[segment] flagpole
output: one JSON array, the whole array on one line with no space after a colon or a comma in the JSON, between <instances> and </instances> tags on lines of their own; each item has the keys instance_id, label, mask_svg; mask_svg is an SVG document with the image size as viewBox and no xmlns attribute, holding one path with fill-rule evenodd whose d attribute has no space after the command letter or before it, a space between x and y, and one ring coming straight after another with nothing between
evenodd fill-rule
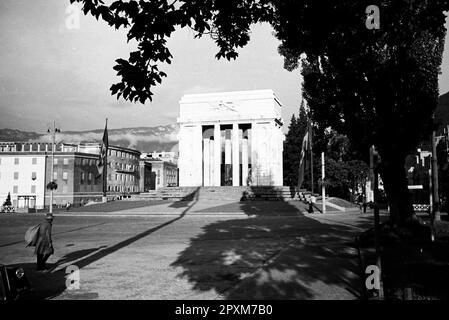
<instances>
[{"instance_id":1,"label":"flagpole","mask_svg":"<svg viewBox=\"0 0 449 320\"><path fill-rule=\"evenodd\" d=\"M107 202L107 172L108 164L107 160L108 154L108 145L106 145L106 149L103 166L103 202ZM107 128L108 117L107 119L106 117L106 124L105 128Z\"/></svg>"},{"instance_id":2,"label":"flagpole","mask_svg":"<svg viewBox=\"0 0 449 320\"><path fill-rule=\"evenodd\" d=\"M324 185L325 177L325 158L324 152L322 152L321 157L322 182L322 213L326 213L326 207L325 190L325 183Z\"/></svg>"},{"instance_id":3,"label":"flagpole","mask_svg":"<svg viewBox=\"0 0 449 320\"><path fill-rule=\"evenodd\" d=\"M312 138L312 134L313 130L311 125L310 128L310 153L311 171L311 193L313 197L314 191L314 187L313 170L313 153Z\"/></svg>"}]
</instances>

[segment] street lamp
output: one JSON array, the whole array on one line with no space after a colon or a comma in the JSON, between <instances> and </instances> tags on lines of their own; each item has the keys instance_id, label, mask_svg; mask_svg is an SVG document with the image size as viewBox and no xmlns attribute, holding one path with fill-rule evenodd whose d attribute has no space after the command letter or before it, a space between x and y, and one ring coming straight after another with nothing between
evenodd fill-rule
<instances>
[{"instance_id":1,"label":"street lamp","mask_svg":"<svg viewBox=\"0 0 449 320\"><path fill-rule=\"evenodd\" d=\"M53 211L53 191L56 187L56 183L53 181L54 177L54 159L55 139L55 134L60 132L60 129L56 128L55 121L53 121L53 123L52 127L48 128L47 132L51 134L52 135L51 162L51 176L50 181L51 179L50 186L50 211L48 212L52 213Z\"/></svg>"}]
</instances>

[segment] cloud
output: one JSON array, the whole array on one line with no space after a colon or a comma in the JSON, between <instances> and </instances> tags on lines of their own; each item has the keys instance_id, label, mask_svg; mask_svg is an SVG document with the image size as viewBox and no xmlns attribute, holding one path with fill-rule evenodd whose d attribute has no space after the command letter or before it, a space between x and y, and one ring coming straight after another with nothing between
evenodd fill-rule
<instances>
[{"instance_id":1,"label":"cloud","mask_svg":"<svg viewBox=\"0 0 449 320\"><path fill-rule=\"evenodd\" d=\"M118 141L122 142L126 140L128 147L135 147L138 143L147 142L170 143L178 141L177 132L169 131L165 133L162 131L160 135L152 134L144 134L145 130L137 130L137 133L128 131L126 132L114 132L109 134L109 140L112 144ZM101 142L103 134L103 132L83 132L79 133L58 133L56 136L56 142L72 143L77 144L83 142ZM51 135L43 135L36 139L32 139L28 142L51 142Z\"/></svg>"}]
</instances>

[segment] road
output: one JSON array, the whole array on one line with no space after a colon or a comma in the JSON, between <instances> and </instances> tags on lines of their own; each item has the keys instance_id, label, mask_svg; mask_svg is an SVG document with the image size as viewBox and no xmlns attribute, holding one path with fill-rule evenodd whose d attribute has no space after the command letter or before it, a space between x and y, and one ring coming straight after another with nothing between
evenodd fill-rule
<instances>
[{"instance_id":1,"label":"road","mask_svg":"<svg viewBox=\"0 0 449 320\"><path fill-rule=\"evenodd\" d=\"M287 214L269 215L247 215L243 213L228 215L187 215L180 207L179 214L138 216L91 214L65 216L61 214L56 216L53 229L53 238L55 254L48 260L53 269L50 273L36 273L33 249L24 247L23 235L28 227L38 223L43 216L29 215L0 215L0 263L23 266L34 288L29 299L357 299L360 285L356 252L352 245L355 234L372 224L370 216L354 213L319 215L308 215L294 210ZM74 265L80 269L80 288L73 290L66 290L66 267ZM267 212L271 205L280 205L267 203L262 205Z\"/></svg>"}]
</instances>

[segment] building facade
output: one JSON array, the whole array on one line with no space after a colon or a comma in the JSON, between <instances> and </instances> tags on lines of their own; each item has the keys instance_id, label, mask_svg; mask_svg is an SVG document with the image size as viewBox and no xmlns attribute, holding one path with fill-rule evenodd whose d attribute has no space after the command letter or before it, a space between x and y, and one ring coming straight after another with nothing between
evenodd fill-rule
<instances>
[{"instance_id":1,"label":"building facade","mask_svg":"<svg viewBox=\"0 0 449 320\"><path fill-rule=\"evenodd\" d=\"M75 206L84 204L90 201L101 201L103 190L103 181L98 169L100 143L82 144L78 145L61 143L54 145L54 156L53 177L51 177L51 143L30 143L0 142L0 205L5 201L9 192L13 206L17 209L25 208L42 209L49 206L50 200L50 192L46 187L50 181L55 181L58 187L53 193L53 204L57 206L64 206L68 203ZM139 169L140 151L114 146L109 146L108 156L107 185L107 195L122 195L126 193L140 192L140 178Z\"/></svg>"},{"instance_id":2,"label":"building facade","mask_svg":"<svg viewBox=\"0 0 449 320\"><path fill-rule=\"evenodd\" d=\"M74 206L78 206L93 201L101 201L102 193L102 181L98 171L98 156L93 154L65 151L61 151L54 154L54 162L53 177L51 177L51 155L48 156L46 172L46 182L55 181L58 187L53 193L53 203L57 206L64 206L68 203ZM47 190L45 201L47 205L50 203L50 195Z\"/></svg>"},{"instance_id":3,"label":"building facade","mask_svg":"<svg viewBox=\"0 0 449 320\"><path fill-rule=\"evenodd\" d=\"M146 163L151 165L151 170L149 184L149 190L156 190L163 187L174 187L178 186L178 170L177 166L173 163L157 159L152 160L142 160Z\"/></svg>"},{"instance_id":4,"label":"building facade","mask_svg":"<svg viewBox=\"0 0 449 320\"><path fill-rule=\"evenodd\" d=\"M247 91L184 95L180 101L180 114L178 121L180 127L179 136L179 186L237 186L256 185L281 186L283 182L282 158L284 135L282 131L283 122L281 116L281 103L272 90Z\"/></svg>"},{"instance_id":5,"label":"building facade","mask_svg":"<svg viewBox=\"0 0 449 320\"><path fill-rule=\"evenodd\" d=\"M152 171L152 164L142 159L139 162L139 169L140 167L139 175L140 179L139 180L139 186L140 192L145 192L150 191L153 185L153 190L155 185L153 181L155 181L155 175Z\"/></svg>"},{"instance_id":6,"label":"building facade","mask_svg":"<svg viewBox=\"0 0 449 320\"><path fill-rule=\"evenodd\" d=\"M167 151L157 152L155 151L151 153L142 153L142 157L145 157L143 158L151 160L155 159L159 159L164 161L173 163L177 165L178 163L178 156L177 152L172 151L168 152Z\"/></svg>"},{"instance_id":7,"label":"building facade","mask_svg":"<svg viewBox=\"0 0 449 320\"><path fill-rule=\"evenodd\" d=\"M53 203L57 206L63 206L68 203L76 205L90 201L101 199L102 184L98 176L98 155L78 152L77 145L59 144L54 145L54 162L53 177L51 177L51 144L47 143L0 143L0 202L4 202L9 192L14 207L18 209L42 209L49 206L50 200L50 192L46 187L50 181L55 181L58 187L53 193Z\"/></svg>"},{"instance_id":8,"label":"building facade","mask_svg":"<svg viewBox=\"0 0 449 320\"><path fill-rule=\"evenodd\" d=\"M141 153L136 150L110 145L108 149L107 162L108 162L107 175L107 192L113 194L133 193L140 192L140 185L139 181L140 177L140 167L139 162ZM100 143L86 143L79 145L79 150L88 153L92 153L98 156L100 153Z\"/></svg>"},{"instance_id":9,"label":"building facade","mask_svg":"<svg viewBox=\"0 0 449 320\"><path fill-rule=\"evenodd\" d=\"M47 158L45 154L29 151L21 153L8 148L7 151L0 152L0 205L5 201L9 193L11 196L11 202L15 208L43 208L46 190L46 182L45 178L46 174L46 164Z\"/></svg>"}]
</instances>

